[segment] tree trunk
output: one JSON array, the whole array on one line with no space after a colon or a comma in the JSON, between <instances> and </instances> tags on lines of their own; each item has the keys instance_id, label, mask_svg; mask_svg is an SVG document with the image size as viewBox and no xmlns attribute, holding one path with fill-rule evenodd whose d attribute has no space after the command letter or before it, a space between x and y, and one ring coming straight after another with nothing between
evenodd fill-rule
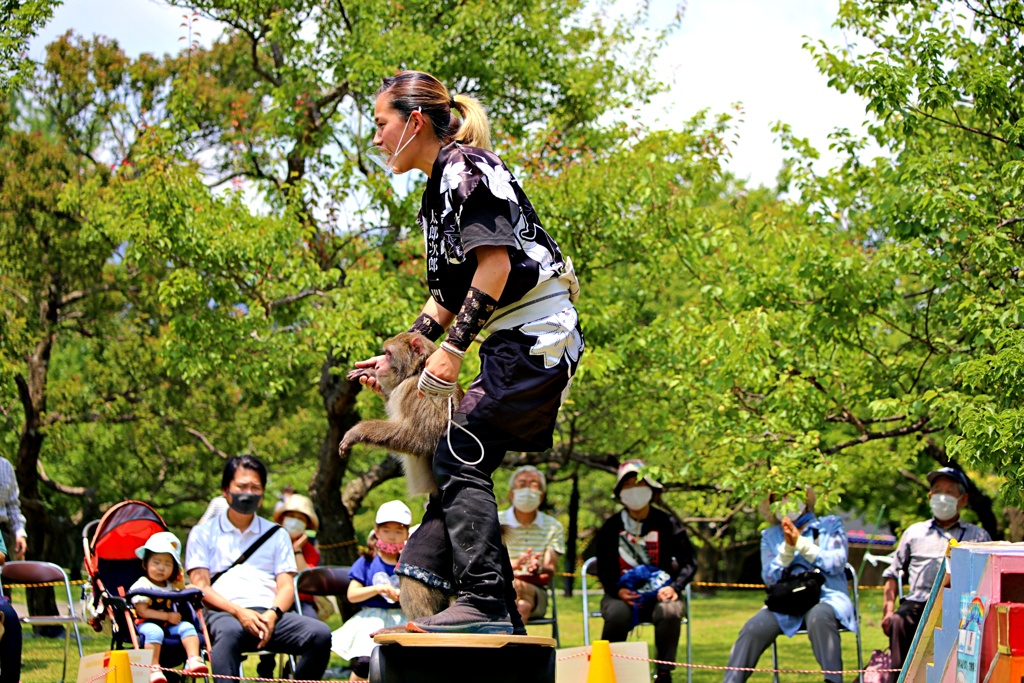
<instances>
[{"instance_id":1,"label":"tree trunk","mask_svg":"<svg viewBox=\"0 0 1024 683\"><path fill-rule=\"evenodd\" d=\"M342 367L346 363L329 354L323 364L319 389L325 405L328 426L318 454L318 464L310 485L310 496L320 515L320 525L318 535L324 565L351 565L357 557L358 552L352 518L342 501L342 483L349 463L338 456L338 447L345 432L359 420L354 410L355 399L359 384L348 381L344 373L331 372L332 368Z\"/></svg>"},{"instance_id":2,"label":"tree trunk","mask_svg":"<svg viewBox=\"0 0 1024 683\"><path fill-rule=\"evenodd\" d=\"M40 343L28 363L28 381L20 374L15 377L25 417L23 428L19 441L15 470L19 488L21 505L26 519L26 531L28 538L26 559L52 561L59 564L63 558L49 554L53 527L51 518L41 499L37 468L45 435L42 428L42 418L46 404L46 377L51 345L48 341ZM26 589L29 615L55 615L59 613L52 588ZM34 627L36 634L57 635L57 631L64 632L58 627Z\"/></svg>"},{"instance_id":3,"label":"tree trunk","mask_svg":"<svg viewBox=\"0 0 1024 683\"><path fill-rule=\"evenodd\" d=\"M1017 507L1008 506L1003 510L1007 521L1006 536L1006 540L1014 543L1018 543L1024 540L1024 511Z\"/></svg>"},{"instance_id":4,"label":"tree trunk","mask_svg":"<svg viewBox=\"0 0 1024 683\"><path fill-rule=\"evenodd\" d=\"M564 566L564 572L570 576L564 577L564 596L569 598L573 596L574 577L570 575L575 574L577 565L577 552L578 518L580 500L579 485L579 466L577 465L572 474L572 487L569 505L569 523L566 538L566 550Z\"/></svg>"}]
</instances>

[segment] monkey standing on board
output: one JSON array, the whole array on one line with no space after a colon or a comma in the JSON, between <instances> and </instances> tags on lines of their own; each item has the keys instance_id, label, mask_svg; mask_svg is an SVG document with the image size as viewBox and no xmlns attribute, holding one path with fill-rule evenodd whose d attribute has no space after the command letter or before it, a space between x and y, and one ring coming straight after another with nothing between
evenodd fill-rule
<instances>
[{"instance_id":1,"label":"monkey standing on board","mask_svg":"<svg viewBox=\"0 0 1024 683\"><path fill-rule=\"evenodd\" d=\"M375 378L386 401L387 420L364 420L354 426L345 434L339 447L339 454L344 458L355 444L367 443L383 447L400 455L409 493L413 495L435 493L437 488L432 468L432 459L439 440L443 437L448 426L448 399L440 402L418 394L417 382L427 359L438 347L418 332L404 332L384 342L384 358L376 369L362 369L349 372L348 379L354 380L364 377ZM452 413L458 406L464 393L461 387L456 387L453 399Z\"/></svg>"}]
</instances>

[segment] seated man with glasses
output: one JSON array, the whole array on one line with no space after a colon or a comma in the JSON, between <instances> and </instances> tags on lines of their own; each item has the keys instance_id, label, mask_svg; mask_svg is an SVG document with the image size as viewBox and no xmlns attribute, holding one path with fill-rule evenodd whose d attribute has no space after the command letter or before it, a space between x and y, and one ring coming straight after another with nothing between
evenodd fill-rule
<instances>
[{"instance_id":1,"label":"seated man with glasses","mask_svg":"<svg viewBox=\"0 0 1024 683\"><path fill-rule=\"evenodd\" d=\"M330 656L331 632L324 622L297 614L292 609L294 599L293 578L297 571L294 548L289 534L281 527L257 515L267 482L267 470L260 460L251 456L236 456L227 460L222 477L222 491L230 507L225 513L214 516L193 528L189 535L185 562L191 583L204 592L204 601L208 607L207 623L211 642L213 675L237 676L244 653L264 650L298 656L294 678L306 680L323 678ZM216 683L228 683L228 679L215 677Z\"/></svg>"}]
</instances>

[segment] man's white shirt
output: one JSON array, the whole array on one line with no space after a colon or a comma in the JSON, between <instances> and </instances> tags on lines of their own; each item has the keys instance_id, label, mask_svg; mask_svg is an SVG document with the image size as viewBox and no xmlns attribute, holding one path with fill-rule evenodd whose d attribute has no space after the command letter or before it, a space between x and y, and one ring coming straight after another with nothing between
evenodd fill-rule
<instances>
[{"instance_id":1,"label":"man's white shirt","mask_svg":"<svg viewBox=\"0 0 1024 683\"><path fill-rule=\"evenodd\" d=\"M297 570L292 543L288 533L280 527L246 562L232 568L219 579L213 587L224 598L242 607L251 608L268 608L272 606L277 592L276 577L281 573L295 574ZM227 568L274 524L256 515L247 529L239 530L229 521L226 514L220 514L193 528L187 539L185 566L187 571L200 568L208 568L211 577Z\"/></svg>"}]
</instances>

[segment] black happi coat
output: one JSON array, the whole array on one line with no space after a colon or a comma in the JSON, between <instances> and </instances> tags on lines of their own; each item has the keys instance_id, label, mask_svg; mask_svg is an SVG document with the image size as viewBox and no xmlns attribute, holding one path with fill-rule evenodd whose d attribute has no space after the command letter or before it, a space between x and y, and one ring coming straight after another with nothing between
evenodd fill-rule
<instances>
[{"instance_id":1,"label":"black happi coat","mask_svg":"<svg viewBox=\"0 0 1024 683\"><path fill-rule=\"evenodd\" d=\"M486 329L490 334L480 348L481 373L470 386L458 412L481 417L497 427L520 438L523 450L549 449L557 412L568 390L584 347L574 306L579 289L570 262L564 259L556 242L546 233L521 187L499 157L489 151L454 143L441 148L422 197L419 219L425 238L428 286L437 304L457 315L463 303L476 270L476 246L506 246L512 266L508 280Z\"/></svg>"}]
</instances>

